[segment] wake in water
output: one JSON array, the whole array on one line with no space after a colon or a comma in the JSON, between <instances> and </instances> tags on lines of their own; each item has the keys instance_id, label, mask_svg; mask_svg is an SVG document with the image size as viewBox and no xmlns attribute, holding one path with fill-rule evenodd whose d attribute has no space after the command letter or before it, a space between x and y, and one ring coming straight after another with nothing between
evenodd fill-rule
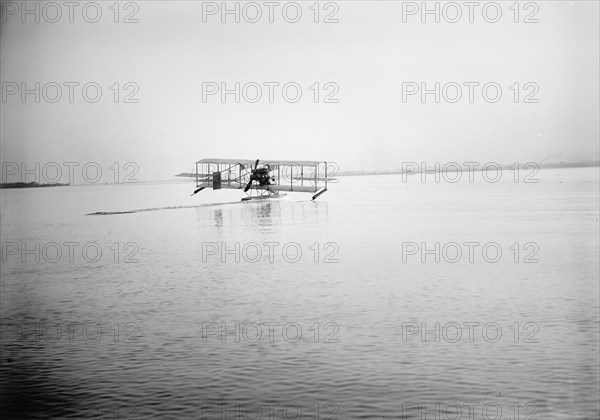
<instances>
[{"instance_id":1,"label":"wake in water","mask_svg":"<svg viewBox=\"0 0 600 420\"><path fill-rule=\"evenodd\" d=\"M118 211L97 212L85 214L88 215L111 215L128 214L146 212L154 211L171 210L191 208L197 208L217 206L229 204L240 204L244 202L238 201L234 202L216 203L193 205L167 206L150 208L142 209L128 210Z\"/></svg>"}]
</instances>

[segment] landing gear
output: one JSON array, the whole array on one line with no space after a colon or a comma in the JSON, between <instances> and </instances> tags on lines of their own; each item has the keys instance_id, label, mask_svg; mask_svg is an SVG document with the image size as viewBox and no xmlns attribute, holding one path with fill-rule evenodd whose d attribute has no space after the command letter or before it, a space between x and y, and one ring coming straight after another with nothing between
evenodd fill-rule
<instances>
[{"instance_id":1,"label":"landing gear","mask_svg":"<svg viewBox=\"0 0 600 420\"><path fill-rule=\"evenodd\" d=\"M275 198L279 198L286 195L284 194L280 194L278 191L270 189L251 189L246 192L247 196L240 201L261 200ZM254 190L254 196L252 193Z\"/></svg>"}]
</instances>

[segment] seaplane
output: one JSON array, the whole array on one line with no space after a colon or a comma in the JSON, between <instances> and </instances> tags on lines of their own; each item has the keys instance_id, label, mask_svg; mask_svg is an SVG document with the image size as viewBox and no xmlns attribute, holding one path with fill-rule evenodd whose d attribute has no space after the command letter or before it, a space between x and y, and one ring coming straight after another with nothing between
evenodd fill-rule
<instances>
[{"instance_id":1,"label":"seaplane","mask_svg":"<svg viewBox=\"0 0 600 420\"><path fill-rule=\"evenodd\" d=\"M192 196L207 188L215 190L224 189L241 189L246 195L241 201L260 200L274 198L279 198L286 195L280 192L292 192L313 193L312 200L314 200L327 191L328 182L336 182L335 178L328 175L328 165L334 165L324 161L298 161L276 160L216 159L208 158L197 161L195 165L195 172L187 173L181 173L175 176L194 178L196 185Z\"/></svg>"}]
</instances>

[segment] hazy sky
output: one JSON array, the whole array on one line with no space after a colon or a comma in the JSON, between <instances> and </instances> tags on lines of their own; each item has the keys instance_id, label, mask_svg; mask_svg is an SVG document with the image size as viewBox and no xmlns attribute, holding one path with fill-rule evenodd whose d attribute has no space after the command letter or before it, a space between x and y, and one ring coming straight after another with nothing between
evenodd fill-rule
<instances>
[{"instance_id":1,"label":"hazy sky","mask_svg":"<svg viewBox=\"0 0 600 420\"><path fill-rule=\"evenodd\" d=\"M30 13L22 23L21 2L4 2L1 29L2 129L2 161L27 162L137 162L142 179L168 178L175 173L191 170L195 161L205 157L283 159L311 159L335 161L344 169L398 169L403 161L457 161L504 162L598 160L599 126L599 2L542 1L520 5L518 18L511 2L499 2L503 16L494 24L495 9L480 2L469 23L469 9L460 2L461 20L452 24L457 9L439 1L440 24L433 15L409 14L422 2L342 1L320 6L316 24L313 2L299 2L303 13L298 23L286 22L282 12L285 1L274 7L273 23L269 22L269 6L257 1L263 15L257 24L245 21L254 18L257 8L240 3L240 24L230 14L222 24L221 13L207 14L222 3L146 1L120 5L117 24L111 2L99 2L102 15L94 24L95 9L82 2L73 10L73 23L69 22L69 6L57 1L63 16L57 20L54 8L27 2L30 8L40 7L40 23ZM231 93L223 104L219 94L203 97L203 83L224 83L231 90L238 81L247 93L236 103ZM419 93L403 98L403 91L423 83L432 90L438 81L446 93L437 104L432 93L423 104ZM96 82L103 94L96 104L85 102L82 85ZM303 94L296 104L285 101L281 86L296 82ZM495 82L503 91L497 103L486 102L481 86ZM34 95L11 94L15 86L33 89L40 82L40 102L36 104ZM124 103L125 96L137 87L136 103ZM337 103L324 103L324 97L336 90ZM269 87L263 83L275 82L273 103L269 103ZM255 85L261 86L262 98L253 104ZM69 87L63 83L75 82L73 104L69 100ZM473 103L469 102L468 82L475 82ZM296 9L288 5L285 17L293 21ZM450 102L456 95L456 85L462 88L462 98L455 103ZM53 104L57 85L61 86L62 97ZM315 82L319 83L319 103L314 103ZM122 23L129 13L138 23ZM490 85L488 99L495 97L495 85ZM322 23L329 14L339 23ZM93 100L95 89L89 88L87 97ZM528 95L538 103L523 103ZM539 23L523 23L527 17ZM427 2L433 10L437 2ZM516 82L519 96L515 104ZM116 89L121 93L114 103Z\"/></svg>"}]
</instances>

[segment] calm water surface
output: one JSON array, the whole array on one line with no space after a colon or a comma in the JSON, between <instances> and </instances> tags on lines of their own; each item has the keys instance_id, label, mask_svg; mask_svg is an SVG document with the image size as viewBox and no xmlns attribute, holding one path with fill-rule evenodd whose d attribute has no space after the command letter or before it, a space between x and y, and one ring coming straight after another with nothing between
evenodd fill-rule
<instances>
[{"instance_id":1,"label":"calm water surface","mask_svg":"<svg viewBox=\"0 0 600 420\"><path fill-rule=\"evenodd\" d=\"M536 184L514 183L508 172L499 183L474 182L422 183L415 177L402 184L401 175L344 177L316 202L307 201L308 195L292 195L277 201L239 204L240 191L204 191L191 198L189 183L80 186L2 191L1 370L1 408L8 418L305 418L599 419L599 249L598 168L541 170ZM167 206L189 207L89 217L92 212L149 209Z\"/></svg>"}]
</instances>

